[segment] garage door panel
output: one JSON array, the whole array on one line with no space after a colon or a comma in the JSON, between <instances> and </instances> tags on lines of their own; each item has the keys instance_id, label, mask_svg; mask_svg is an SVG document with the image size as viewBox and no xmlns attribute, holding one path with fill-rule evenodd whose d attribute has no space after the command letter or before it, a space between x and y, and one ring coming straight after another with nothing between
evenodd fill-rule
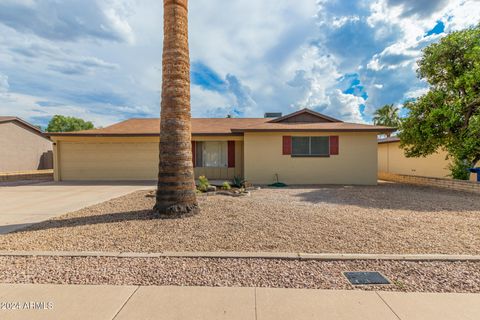
<instances>
[{"instance_id":1,"label":"garage door panel","mask_svg":"<svg viewBox=\"0 0 480 320\"><path fill-rule=\"evenodd\" d=\"M62 142L60 146L60 176L61 180L156 180L158 169L158 143L78 143Z\"/></svg>"}]
</instances>

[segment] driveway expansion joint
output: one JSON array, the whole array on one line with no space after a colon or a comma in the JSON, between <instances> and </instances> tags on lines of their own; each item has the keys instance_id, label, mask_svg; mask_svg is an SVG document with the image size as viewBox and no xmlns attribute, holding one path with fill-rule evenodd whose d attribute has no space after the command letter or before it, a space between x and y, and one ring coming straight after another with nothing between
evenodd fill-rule
<instances>
[{"instance_id":1,"label":"driveway expansion joint","mask_svg":"<svg viewBox=\"0 0 480 320\"><path fill-rule=\"evenodd\" d=\"M245 259L271 259L308 261L306 260L325 261L371 260L394 261L460 261L480 261L480 255L470 255L416 254L412 255L392 254L326 254L286 253L264 252L167 252L153 253L131 252L91 252L59 251L0 251L0 257L16 256L29 257L35 257L39 256L48 257L101 257L124 258L190 258Z\"/></svg>"}]
</instances>

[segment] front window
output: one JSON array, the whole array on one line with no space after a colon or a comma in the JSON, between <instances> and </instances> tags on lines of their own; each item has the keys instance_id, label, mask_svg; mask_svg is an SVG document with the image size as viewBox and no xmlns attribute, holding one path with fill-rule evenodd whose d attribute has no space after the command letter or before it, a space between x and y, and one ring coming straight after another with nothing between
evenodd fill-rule
<instances>
[{"instance_id":1,"label":"front window","mask_svg":"<svg viewBox=\"0 0 480 320\"><path fill-rule=\"evenodd\" d=\"M329 137L292 137L292 156L329 156Z\"/></svg>"},{"instance_id":2,"label":"front window","mask_svg":"<svg viewBox=\"0 0 480 320\"><path fill-rule=\"evenodd\" d=\"M228 147L228 143L220 141L205 141L201 142L196 142L196 167L211 167L215 168L226 167L228 166L228 152L227 154Z\"/></svg>"}]
</instances>

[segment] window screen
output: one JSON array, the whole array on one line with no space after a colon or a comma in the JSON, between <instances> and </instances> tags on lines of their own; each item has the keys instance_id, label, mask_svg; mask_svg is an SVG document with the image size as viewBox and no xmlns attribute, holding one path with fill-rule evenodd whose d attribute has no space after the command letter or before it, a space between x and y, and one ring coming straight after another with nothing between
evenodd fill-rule
<instances>
[{"instance_id":1,"label":"window screen","mask_svg":"<svg viewBox=\"0 0 480 320\"><path fill-rule=\"evenodd\" d=\"M309 137L292 137L292 155L310 155Z\"/></svg>"},{"instance_id":2,"label":"window screen","mask_svg":"<svg viewBox=\"0 0 480 320\"><path fill-rule=\"evenodd\" d=\"M310 138L311 144L311 155L329 155L329 137L312 137Z\"/></svg>"},{"instance_id":3,"label":"window screen","mask_svg":"<svg viewBox=\"0 0 480 320\"><path fill-rule=\"evenodd\" d=\"M329 156L329 137L292 137L292 155L301 156Z\"/></svg>"}]
</instances>

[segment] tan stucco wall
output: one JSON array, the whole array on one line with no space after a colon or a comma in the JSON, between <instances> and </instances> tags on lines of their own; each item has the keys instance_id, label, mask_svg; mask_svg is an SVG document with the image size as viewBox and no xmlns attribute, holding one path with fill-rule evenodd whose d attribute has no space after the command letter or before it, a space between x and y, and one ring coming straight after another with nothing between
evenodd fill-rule
<instances>
[{"instance_id":1,"label":"tan stucco wall","mask_svg":"<svg viewBox=\"0 0 480 320\"><path fill-rule=\"evenodd\" d=\"M159 137L54 137L55 180L156 180L158 171ZM236 140L236 168L195 168L196 177L203 175L216 179L231 179L235 176L243 174L243 150L241 137L210 137L194 136L193 141L229 141Z\"/></svg>"},{"instance_id":2,"label":"tan stucco wall","mask_svg":"<svg viewBox=\"0 0 480 320\"><path fill-rule=\"evenodd\" d=\"M378 149L378 171L383 172L397 174L411 175L438 178L449 178L450 172L448 168L450 162L447 158L447 153L441 150L434 154L426 157L414 158L407 158L404 153L404 150L400 148L400 142L394 142L388 143L379 144ZM476 182L476 175L471 175L471 180Z\"/></svg>"},{"instance_id":3,"label":"tan stucco wall","mask_svg":"<svg viewBox=\"0 0 480 320\"><path fill-rule=\"evenodd\" d=\"M283 133L246 133L244 139L245 178L256 184L272 184L275 179L275 174L279 175L279 181L289 184L341 184L364 185L375 185L377 181L377 137L375 133L296 133L287 132ZM316 157L306 158L292 157L288 155L282 155L282 136L330 136L339 135L340 155L326 158Z\"/></svg>"},{"instance_id":4,"label":"tan stucco wall","mask_svg":"<svg viewBox=\"0 0 480 320\"><path fill-rule=\"evenodd\" d=\"M400 142L393 142L391 143L387 143L379 144L378 148L379 166L379 171L389 173L411 175L441 178L446 178L450 173L448 169L449 162L446 158L446 152L442 151L427 157L413 158L407 158L404 153L404 150L400 148Z\"/></svg>"},{"instance_id":5,"label":"tan stucco wall","mask_svg":"<svg viewBox=\"0 0 480 320\"><path fill-rule=\"evenodd\" d=\"M41 165L41 161L43 154L51 150L52 150L52 142L45 138L13 122L7 122L3 123L0 123L0 172L6 172L32 170L43 169Z\"/></svg>"}]
</instances>

